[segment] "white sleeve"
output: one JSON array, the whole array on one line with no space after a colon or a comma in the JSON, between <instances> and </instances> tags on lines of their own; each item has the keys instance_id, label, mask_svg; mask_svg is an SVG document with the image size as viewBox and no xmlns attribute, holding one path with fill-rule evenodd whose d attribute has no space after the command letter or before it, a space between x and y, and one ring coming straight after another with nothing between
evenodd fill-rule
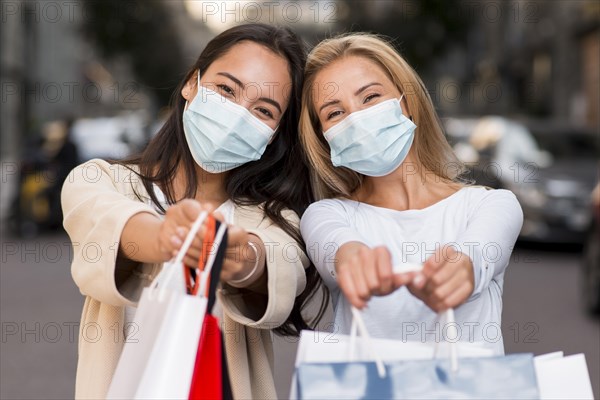
<instances>
[{"instance_id":1,"label":"white sleeve","mask_svg":"<svg viewBox=\"0 0 600 400\"><path fill-rule=\"evenodd\" d=\"M363 238L350 223L347 213L341 202L334 200L322 200L311 205L304 213L300 223L301 233L306 244L308 254L326 285L332 290L338 288L335 270L335 258L338 250L343 244L354 241L365 242Z\"/></svg>"},{"instance_id":2,"label":"white sleeve","mask_svg":"<svg viewBox=\"0 0 600 400\"><path fill-rule=\"evenodd\" d=\"M488 190L474 205L470 205L466 230L457 240L458 249L469 256L472 260L474 271L474 290L472 297L478 296L489 285L493 278L504 272L509 263L511 254L523 223L523 213L519 203L513 193L507 190Z\"/></svg>"}]
</instances>

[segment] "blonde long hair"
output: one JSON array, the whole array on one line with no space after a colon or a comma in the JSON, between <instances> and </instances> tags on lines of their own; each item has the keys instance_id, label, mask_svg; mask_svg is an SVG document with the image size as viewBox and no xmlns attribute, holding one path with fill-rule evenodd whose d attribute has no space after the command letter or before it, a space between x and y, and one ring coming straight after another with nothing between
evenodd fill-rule
<instances>
[{"instance_id":1,"label":"blonde long hair","mask_svg":"<svg viewBox=\"0 0 600 400\"><path fill-rule=\"evenodd\" d=\"M417 127L413 144L417 164L428 172L445 181L457 183L464 172L464 166L454 154L443 133L440 121L435 111L430 97L423 83L417 74L386 40L378 36L364 33L353 33L335 37L321 42L309 53L305 70L305 78L302 96L302 107L299 126L301 142L306 151L308 160L312 166L311 176L315 198L349 197L361 184L364 176L345 167L333 167L330 154L330 147L324 138L313 100L313 93L316 75L334 61L347 56L361 56L380 66L388 75L399 91L404 94L413 120Z\"/></svg>"}]
</instances>

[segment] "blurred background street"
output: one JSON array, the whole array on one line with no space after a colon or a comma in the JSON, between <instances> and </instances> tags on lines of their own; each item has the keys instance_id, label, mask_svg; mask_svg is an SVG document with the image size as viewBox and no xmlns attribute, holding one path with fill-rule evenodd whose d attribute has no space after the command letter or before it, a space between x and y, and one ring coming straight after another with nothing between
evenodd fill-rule
<instances>
[{"instance_id":1,"label":"blurred background street","mask_svg":"<svg viewBox=\"0 0 600 400\"><path fill-rule=\"evenodd\" d=\"M208 41L228 27L249 22L264 22L289 26L301 35L309 46L339 32L368 31L387 35L422 78L439 113L448 138L458 156L470 168L468 178L475 183L513 191L524 209L525 221L504 285L503 333L507 352L543 353L562 349L567 354L585 352L595 395L600 397L600 198L599 173L600 103L600 2L593 0L283 0L277 1L123 0L3 0L0 4L0 106L0 253L0 398L69 398L73 396L77 346L77 331L83 299L70 276L70 241L61 229L60 188L72 167L91 158L120 158L141 150L163 124L174 87ZM277 339L277 377L279 396L287 397L295 347Z\"/></svg>"}]
</instances>

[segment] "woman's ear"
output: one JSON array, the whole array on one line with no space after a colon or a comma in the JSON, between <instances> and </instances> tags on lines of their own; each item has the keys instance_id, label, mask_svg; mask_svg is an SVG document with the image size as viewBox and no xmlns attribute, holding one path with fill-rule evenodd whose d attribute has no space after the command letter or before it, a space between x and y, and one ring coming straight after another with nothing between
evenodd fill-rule
<instances>
[{"instance_id":1,"label":"woman's ear","mask_svg":"<svg viewBox=\"0 0 600 400\"><path fill-rule=\"evenodd\" d=\"M189 101L193 98L194 93L198 90L197 86L198 76L197 77L198 72L196 71L188 80L182 89L181 92L182 97L186 100Z\"/></svg>"}]
</instances>

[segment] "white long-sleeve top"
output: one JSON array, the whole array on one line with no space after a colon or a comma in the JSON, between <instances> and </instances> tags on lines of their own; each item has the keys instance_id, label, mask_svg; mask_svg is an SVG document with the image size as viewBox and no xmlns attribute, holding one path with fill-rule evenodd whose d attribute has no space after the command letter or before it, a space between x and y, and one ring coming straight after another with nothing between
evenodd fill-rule
<instances>
[{"instance_id":1,"label":"white long-sleeve top","mask_svg":"<svg viewBox=\"0 0 600 400\"><path fill-rule=\"evenodd\" d=\"M384 245L391 251L393 266L405 263L422 263L444 245L451 244L459 251L459 256L468 256L472 260L474 272L474 291L469 299L454 311L458 330L459 340L481 342L497 354L504 353L501 329L502 293L504 275L515 242L521 229L523 218L521 207L513 194L506 190L490 190L483 187L465 187L448 197L424 209L400 211L375 206L347 199L325 199L312 204L301 219L301 230L309 255L331 292L335 316L333 331L348 335L352 321L350 304L341 293L337 283L334 260L338 249L344 244L354 240L372 247ZM435 312L403 287L388 296L372 297L363 314L369 333L375 337L409 341L440 341L447 332L446 325L441 323Z\"/></svg>"}]
</instances>

